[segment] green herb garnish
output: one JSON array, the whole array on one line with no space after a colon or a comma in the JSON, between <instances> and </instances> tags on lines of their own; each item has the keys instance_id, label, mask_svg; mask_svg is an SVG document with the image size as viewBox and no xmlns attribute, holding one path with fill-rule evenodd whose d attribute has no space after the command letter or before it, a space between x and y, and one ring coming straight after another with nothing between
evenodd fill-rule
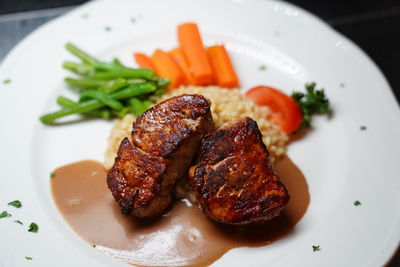
<instances>
[{"instance_id":1,"label":"green herb garnish","mask_svg":"<svg viewBox=\"0 0 400 267\"><path fill-rule=\"evenodd\" d=\"M28 260L33 260L33 258L31 257L25 256L25 259Z\"/></svg>"},{"instance_id":2,"label":"green herb garnish","mask_svg":"<svg viewBox=\"0 0 400 267\"><path fill-rule=\"evenodd\" d=\"M36 223L32 222L29 226L28 232L32 232L37 233L39 229L39 227Z\"/></svg>"},{"instance_id":3,"label":"green herb garnish","mask_svg":"<svg viewBox=\"0 0 400 267\"><path fill-rule=\"evenodd\" d=\"M293 92L291 96L297 103L301 110L303 115L302 124L300 128L310 127L311 123L312 115L317 114L327 114L329 111L329 101L326 97L323 89L315 90L316 84L314 83L310 83L305 85L306 93L298 92Z\"/></svg>"},{"instance_id":4,"label":"green herb garnish","mask_svg":"<svg viewBox=\"0 0 400 267\"><path fill-rule=\"evenodd\" d=\"M50 178L54 178L56 176L54 172L51 172L50 174Z\"/></svg>"},{"instance_id":5,"label":"green herb garnish","mask_svg":"<svg viewBox=\"0 0 400 267\"><path fill-rule=\"evenodd\" d=\"M96 248L96 245L94 244L91 246L94 248Z\"/></svg>"},{"instance_id":6,"label":"green herb garnish","mask_svg":"<svg viewBox=\"0 0 400 267\"><path fill-rule=\"evenodd\" d=\"M313 252L320 251L321 250L320 245L315 246L315 245L312 246Z\"/></svg>"},{"instance_id":7,"label":"green herb garnish","mask_svg":"<svg viewBox=\"0 0 400 267\"><path fill-rule=\"evenodd\" d=\"M357 200L357 201L354 202L354 206L360 206L361 204L361 202Z\"/></svg>"},{"instance_id":8,"label":"green herb garnish","mask_svg":"<svg viewBox=\"0 0 400 267\"><path fill-rule=\"evenodd\" d=\"M8 205L13 206L17 208L19 208L23 205L22 204L19 200L14 200L16 201L9 202Z\"/></svg>"},{"instance_id":9,"label":"green herb garnish","mask_svg":"<svg viewBox=\"0 0 400 267\"><path fill-rule=\"evenodd\" d=\"M364 131L365 130L368 128L365 126L360 126L360 130Z\"/></svg>"},{"instance_id":10,"label":"green herb garnish","mask_svg":"<svg viewBox=\"0 0 400 267\"><path fill-rule=\"evenodd\" d=\"M110 32L112 30L110 26L106 26L104 29L105 31Z\"/></svg>"},{"instance_id":11,"label":"green herb garnish","mask_svg":"<svg viewBox=\"0 0 400 267\"><path fill-rule=\"evenodd\" d=\"M266 70L266 66L264 65L260 65L258 69L261 70Z\"/></svg>"},{"instance_id":12,"label":"green herb garnish","mask_svg":"<svg viewBox=\"0 0 400 267\"><path fill-rule=\"evenodd\" d=\"M6 211L2 211L4 212L0 213L0 218L3 218L9 217L13 216Z\"/></svg>"},{"instance_id":13,"label":"green herb garnish","mask_svg":"<svg viewBox=\"0 0 400 267\"><path fill-rule=\"evenodd\" d=\"M19 224L22 225L24 224L19 220L15 220L14 222Z\"/></svg>"},{"instance_id":14,"label":"green herb garnish","mask_svg":"<svg viewBox=\"0 0 400 267\"><path fill-rule=\"evenodd\" d=\"M5 79L4 81L3 79L3 84L7 84L11 83L11 79Z\"/></svg>"}]
</instances>

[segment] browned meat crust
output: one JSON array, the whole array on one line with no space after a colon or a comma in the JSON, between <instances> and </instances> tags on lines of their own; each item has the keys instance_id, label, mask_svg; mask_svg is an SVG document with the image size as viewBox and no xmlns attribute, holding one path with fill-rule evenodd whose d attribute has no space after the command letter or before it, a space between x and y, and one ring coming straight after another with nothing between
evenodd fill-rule
<instances>
[{"instance_id":1,"label":"browned meat crust","mask_svg":"<svg viewBox=\"0 0 400 267\"><path fill-rule=\"evenodd\" d=\"M171 201L171 191L176 181L183 176L189 167L192 160L204 135L213 131L214 127L210 110L210 102L201 95L182 95L167 100L153 107L141 115L133 125L132 136L132 143L126 138L122 140L113 166L109 172L107 178L108 185L114 197L119 204L124 215L130 214L140 217L146 217L159 214L168 207Z\"/></svg>"},{"instance_id":2,"label":"browned meat crust","mask_svg":"<svg viewBox=\"0 0 400 267\"><path fill-rule=\"evenodd\" d=\"M200 146L197 164L190 169L189 176L189 182L204 213L209 217L219 222L231 224L245 224L257 221L267 220L279 214L289 200L289 195L285 187L269 164L269 154L262 140L262 136L255 121L248 117L238 121L227 124L215 132L203 139Z\"/></svg>"}]
</instances>

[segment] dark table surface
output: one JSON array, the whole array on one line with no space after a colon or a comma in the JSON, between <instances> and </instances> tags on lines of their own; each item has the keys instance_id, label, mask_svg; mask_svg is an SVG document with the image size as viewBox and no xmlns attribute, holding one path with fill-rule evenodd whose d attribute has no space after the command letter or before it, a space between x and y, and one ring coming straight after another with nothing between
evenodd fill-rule
<instances>
[{"instance_id":1,"label":"dark table surface","mask_svg":"<svg viewBox=\"0 0 400 267\"><path fill-rule=\"evenodd\" d=\"M399 103L400 99L400 9L400 0L366 0L362 1L358 0L289 0L294 4L299 6L317 15L337 30L352 40L358 45L376 62L388 80ZM86 2L85 0L0 0L0 62L19 40L38 27L48 21L63 14L77 5ZM400 267L400 252L398 252L387 267Z\"/></svg>"}]
</instances>

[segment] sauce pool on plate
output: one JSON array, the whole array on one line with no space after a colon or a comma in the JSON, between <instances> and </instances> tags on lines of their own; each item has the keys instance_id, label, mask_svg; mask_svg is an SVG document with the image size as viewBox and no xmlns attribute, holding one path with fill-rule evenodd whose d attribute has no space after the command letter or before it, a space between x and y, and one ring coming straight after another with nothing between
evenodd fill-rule
<instances>
[{"instance_id":1,"label":"sauce pool on plate","mask_svg":"<svg viewBox=\"0 0 400 267\"><path fill-rule=\"evenodd\" d=\"M51 182L53 197L59 210L72 228L85 240L107 255L133 265L146 266L202 266L210 264L219 258L230 249L238 247L256 247L266 245L290 233L298 221L302 218L306 211L310 200L307 183L301 171L293 164L289 158L285 157L275 164L274 168L279 175L289 191L291 198L281 215L269 221L245 226L237 226L223 225L212 221L205 217L199 208L186 200L176 201L167 213L156 218L148 219L139 219L131 217L125 217L121 214L120 209L107 187L106 178L107 172L101 163L94 161L82 161L61 167L55 170L55 175Z\"/></svg>"}]
</instances>

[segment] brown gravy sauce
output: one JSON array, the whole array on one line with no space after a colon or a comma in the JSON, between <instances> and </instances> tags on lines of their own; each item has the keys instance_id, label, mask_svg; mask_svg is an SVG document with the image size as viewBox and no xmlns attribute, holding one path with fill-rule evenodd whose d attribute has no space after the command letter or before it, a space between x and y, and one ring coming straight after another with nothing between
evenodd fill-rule
<instances>
[{"instance_id":1,"label":"brown gravy sauce","mask_svg":"<svg viewBox=\"0 0 400 267\"><path fill-rule=\"evenodd\" d=\"M64 166L55 170L55 176L51 181L53 197L61 213L75 231L84 239L104 253L130 264L144 266L202 266L210 264L219 258L230 249L237 247L256 247L269 244L291 232L296 224L306 212L310 200L307 183L301 171L293 164L289 158L285 157L273 166L287 187L292 199L281 215L267 222L246 226L229 226L216 223L206 218L199 209L185 200L175 202L172 208L165 214L157 218L143 220L130 217L123 217L106 184L106 172L101 163L93 161L83 161Z\"/></svg>"}]
</instances>

